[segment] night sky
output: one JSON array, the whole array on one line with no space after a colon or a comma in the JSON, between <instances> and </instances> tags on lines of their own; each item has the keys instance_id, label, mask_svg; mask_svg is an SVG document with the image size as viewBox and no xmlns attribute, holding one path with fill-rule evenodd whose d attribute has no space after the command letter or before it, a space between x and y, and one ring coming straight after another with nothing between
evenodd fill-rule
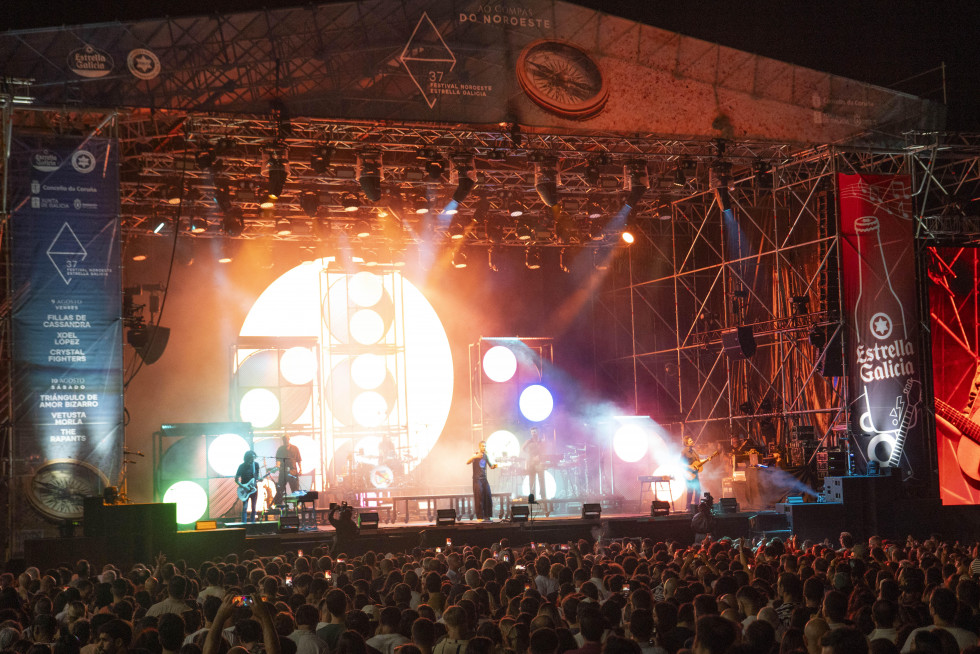
<instances>
[{"instance_id":1,"label":"night sky","mask_svg":"<svg viewBox=\"0 0 980 654\"><path fill-rule=\"evenodd\" d=\"M945 95L949 108L947 125L951 131L980 131L980 3L976 0L949 0L941 3L906 0L753 0L749 2L636 0L632 1L578 0L579 4L644 23L749 52L901 91L940 102L944 101L944 76L941 67L945 61ZM0 22L0 30L98 22L200 14L205 6L209 14L301 5L297 0L212 0L206 2L183 0L140 1L6 0Z\"/></svg>"}]
</instances>

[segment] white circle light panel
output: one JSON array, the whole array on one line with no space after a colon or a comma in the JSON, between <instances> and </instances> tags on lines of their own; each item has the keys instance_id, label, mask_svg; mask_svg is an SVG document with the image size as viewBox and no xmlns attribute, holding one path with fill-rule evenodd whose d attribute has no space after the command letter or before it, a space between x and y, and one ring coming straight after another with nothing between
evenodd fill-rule
<instances>
[{"instance_id":1,"label":"white circle light panel","mask_svg":"<svg viewBox=\"0 0 980 654\"><path fill-rule=\"evenodd\" d=\"M554 405L554 400L550 391L542 385L535 384L527 387L521 393L519 400L519 405L522 415L528 420L534 422L540 422L545 420L551 415Z\"/></svg>"},{"instance_id":2,"label":"white circle light panel","mask_svg":"<svg viewBox=\"0 0 980 654\"><path fill-rule=\"evenodd\" d=\"M246 440L238 434L229 433L220 435L213 439L208 448L208 462L212 469L220 476L230 477L236 475L238 466L244 460L244 455L250 448Z\"/></svg>"},{"instance_id":3,"label":"white circle light panel","mask_svg":"<svg viewBox=\"0 0 980 654\"><path fill-rule=\"evenodd\" d=\"M350 332L355 341L363 345L369 345L377 343L381 340L385 333L385 326L384 321L378 313L370 309L362 309L355 312L350 319Z\"/></svg>"},{"instance_id":4,"label":"white circle light panel","mask_svg":"<svg viewBox=\"0 0 980 654\"><path fill-rule=\"evenodd\" d=\"M176 520L178 524L191 524L202 518L207 510L208 502L207 493L200 485L192 481L181 481L172 485L165 493L163 499L163 503L176 503Z\"/></svg>"},{"instance_id":5,"label":"white circle light panel","mask_svg":"<svg viewBox=\"0 0 980 654\"><path fill-rule=\"evenodd\" d=\"M497 462L501 460L516 457L520 455L520 443L516 435L507 430L499 430L494 432L486 439L487 451L492 461Z\"/></svg>"},{"instance_id":6,"label":"white circle light panel","mask_svg":"<svg viewBox=\"0 0 980 654\"><path fill-rule=\"evenodd\" d=\"M304 347L293 347L283 352L280 362L280 371L284 379L291 384L302 385L311 383L316 375L317 364L314 352Z\"/></svg>"},{"instance_id":7,"label":"white circle light panel","mask_svg":"<svg viewBox=\"0 0 980 654\"><path fill-rule=\"evenodd\" d=\"M404 344L404 361L399 363L399 374L393 396L406 407L398 409L403 415L399 426L412 435L412 451L421 460L429 453L446 424L453 395L453 364L446 332L434 309L419 289L397 272L376 275L367 271L351 275L338 272L324 272L328 261L322 259L301 264L285 273L266 288L250 309L240 331L242 337L268 337L301 336L319 338L326 334L335 342L346 344ZM357 386L347 395L346 414L355 414L354 422L380 425L397 419L381 390L391 374L366 354L355 356L348 369L347 380ZM339 365L336 356L330 359L328 343L324 342L319 367L324 373ZM330 312L326 312L323 290L330 288ZM326 451L324 465L329 466L333 454ZM329 388L333 380L324 378L324 387ZM391 327L385 320L394 320L395 328ZM363 399L361 390L372 394Z\"/></svg>"},{"instance_id":8,"label":"white circle light panel","mask_svg":"<svg viewBox=\"0 0 980 654\"><path fill-rule=\"evenodd\" d=\"M253 388L244 394L240 402L240 416L243 421L251 423L254 428L261 429L273 425L279 417L280 406L278 397L270 390L263 388Z\"/></svg>"},{"instance_id":9,"label":"white circle light panel","mask_svg":"<svg viewBox=\"0 0 980 654\"><path fill-rule=\"evenodd\" d=\"M360 272L351 277L349 283L349 296L351 301L358 306L363 307L373 307L381 300L385 290L381 278L374 274L369 272Z\"/></svg>"},{"instance_id":10,"label":"white circle light panel","mask_svg":"<svg viewBox=\"0 0 980 654\"><path fill-rule=\"evenodd\" d=\"M513 351L508 347L497 345L488 349L483 358L483 369L487 376L493 381L500 383L510 380L516 372L517 368L517 360Z\"/></svg>"},{"instance_id":11,"label":"white circle light panel","mask_svg":"<svg viewBox=\"0 0 980 654\"><path fill-rule=\"evenodd\" d=\"M366 390L372 390L378 388L384 381L388 371L384 358L380 356L372 354L362 354L353 358L351 366L351 376L355 384L360 388Z\"/></svg>"},{"instance_id":12,"label":"white circle light panel","mask_svg":"<svg viewBox=\"0 0 980 654\"><path fill-rule=\"evenodd\" d=\"M623 461L629 463L634 463L641 460L646 454L648 450L648 439L647 432L638 424L626 424L619 427L616 431L613 438L613 448L617 456Z\"/></svg>"}]
</instances>

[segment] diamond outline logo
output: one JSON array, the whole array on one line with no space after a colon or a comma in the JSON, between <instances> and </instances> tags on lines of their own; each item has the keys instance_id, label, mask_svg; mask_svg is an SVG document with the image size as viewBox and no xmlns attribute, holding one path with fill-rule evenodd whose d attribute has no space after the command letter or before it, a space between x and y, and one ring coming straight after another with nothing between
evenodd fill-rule
<instances>
[{"instance_id":1,"label":"diamond outline logo","mask_svg":"<svg viewBox=\"0 0 980 654\"><path fill-rule=\"evenodd\" d=\"M440 64L449 64L448 73L453 70L457 61L452 51L446 44L438 30L428 16L427 12L423 12L411 36L401 54L399 60L422 95L429 108L433 107L436 101L435 97L430 97L416 75L424 75L431 67L436 67ZM439 53L441 49L444 54Z\"/></svg>"},{"instance_id":2,"label":"diamond outline logo","mask_svg":"<svg viewBox=\"0 0 980 654\"><path fill-rule=\"evenodd\" d=\"M65 222L52 242L46 252L49 259L66 285L70 284L72 277L67 272L67 263L72 260L83 261L87 258L87 252L68 223ZM69 235L65 237L68 243L59 243L66 229Z\"/></svg>"}]
</instances>

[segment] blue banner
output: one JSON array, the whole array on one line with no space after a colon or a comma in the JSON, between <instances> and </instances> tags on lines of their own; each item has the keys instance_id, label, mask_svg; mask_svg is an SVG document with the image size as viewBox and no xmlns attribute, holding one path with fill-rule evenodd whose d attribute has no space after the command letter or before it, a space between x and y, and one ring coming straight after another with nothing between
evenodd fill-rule
<instances>
[{"instance_id":1,"label":"blue banner","mask_svg":"<svg viewBox=\"0 0 980 654\"><path fill-rule=\"evenodd\" d=\"M118 169L115 142L111 139L52 136L15 135L10 160L13 327L13 359L15 398L14 426L18 459L30 461L33 473L27 496L33 506L50 518L72 518L81 514L81 497L100 492L104 485L116 482L121 464L123 439L121 278L119 240Z\"/></svg>"}]
</instances>

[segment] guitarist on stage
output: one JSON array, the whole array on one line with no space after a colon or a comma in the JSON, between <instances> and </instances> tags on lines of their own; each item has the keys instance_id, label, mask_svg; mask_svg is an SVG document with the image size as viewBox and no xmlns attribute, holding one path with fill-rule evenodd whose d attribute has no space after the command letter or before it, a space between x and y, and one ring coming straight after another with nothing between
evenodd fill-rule
<instances>
[{"instance_id":1,"label":"guitarist on stage","mask_svg":"<svg viewBox=\"0 0 980 654\"><path fill-rule=\"evenodd\" d=\"M685 447L682 454L687 466L686 484L687 488L687 506L696 505L700 502L702 488L699 477L702 466L701 458L694 446L694 439L690 436L686 436L684 441Z\"/></svg>"},{"instance_id":2,"label":"guitarist on stage","mask_svg":"<svg viewBox=\"0 0 980 654\"><path fill-rule=\"evenodd\" d=\"M242 500L242 522L251 522L255 522L258 491L257 486L259 467L255 460L256 456L254 451L249 450L245 453L243 462L239 466L236 473L235 480L239 487L239 495L240 499L244 493L248 493ZM251 509L249 514L247 508L250 502Z\"/></svg>"}]
</instances>

